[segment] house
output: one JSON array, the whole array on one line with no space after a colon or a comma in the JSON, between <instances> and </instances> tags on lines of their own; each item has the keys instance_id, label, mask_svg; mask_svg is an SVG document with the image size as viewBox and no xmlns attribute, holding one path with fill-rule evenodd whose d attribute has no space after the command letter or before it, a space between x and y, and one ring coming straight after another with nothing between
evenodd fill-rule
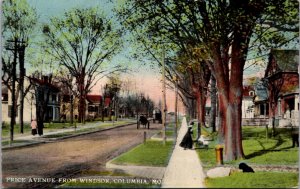
<instances>
[{"instance_id":1,"label":"house","mask_svg":"<svg viewBox=\"0 0 300 189\"><path fill-rule=\"evenodd\" d=\"M255 92L254 101L254 118L268 119L269 117L269 109L268 98L268 94L267 87L262 83L264 82L260 81L254 87Z\"/></svg>"},{"instance_id":2,"label":"house","mask_svg":"<svg viewBox=\"0 0 300 189\"><path fill-rule=\"evenodd\" d=\"M62 94L61 105L61 119L65 121L69 121L71 118L71 114L73 114L73 118L76 119L77 119L79 114L78 105L79 99L73 95L70 95L70 94L66 92ZM87 95L86 100L86 110L85 114L86 119L94 119L101 116L101 111L102 111L101 107L102 101L102 96L100 95Z\"/></svg>"},{"instance_id":3,"label":"house","mask_svg":"<svg viewBox=\"0 0 300 189\"><path fill-rule=\"evenodd\" d=\"M73 118L76 119L78 118L78 99L73 97L75 96L68 93L64 93L62 90L61 97L60 105L61 111L60 113L61 121L69 121L71 120L71 116L73 113Z\"/></svg>"},{"instance_id":4,"label":"house","mask_svg":"<svg viewBox=\"0 0 300 189\"><path fill-rule=\"evenodd\" d=\"M60 113L59 96L59 88L49 82L49 77L43 76L41 79L32 77L27 77L24 81L24 87L27 91L24 98L23 122L30 123L32 119L37 117L37 113L40 113L41 106L45 105L46 107L45 117L45 121L58 121ZM8 87L2 84L2 121L6 122L10 122L11 118L10 117L11 112L12 96L11 92ZM20 98L18 98L17 105L16 119L16 123L19 123L20 108ZM49 90L49 97L46 93L47 90ZM46 98L49 100L46 102Z\"/></svg>"},{"instance_id":5,"label":"house","mask_svg":"<svg viewBox=\"0 0 300 189\"><path fill-rule=\"evenodd\" d=\"M100 95L87 95L87 99L86 97L87 103L87 118L92 119L94 119L101 116L101 110L102 96Z\"/></svg>"},{"instance_id":6,"label":"house","mask_svg":"<svg viewBox=\"0 0 300 189\"><path fill-rule=\"evenodd\" d=\"M254 116L254 106L253 99L255 95L255 91L253 86L249 85L250 86L243 86L243 91L242 108L242 118L253 118Z\"/></svg>"},{"instance_id":7,"label":"house","mask_svg":"<svg viewBox=\"0 0 300 189\"><path fill-rule=\"evenodd\" d=\"M263 80L267 83L268 93L269 111L270 117L275 117L276 122L275 125L278 126L298 126L299 122L299 75L298 71L299 59L299 50L288 50L272 49L270 53L268 63ZM269 121L269 125L271 124Z\"/></svg>"},{"instance_id":8,"label":"house","mask_svg":"<svg viewBox=\"0 0 300 189\"><path fill-rule=\"evenodd\" d=\"M60 96L59 92L60 92L59 88L55 85L51 83L51 77L47 76L42 76L41 78L31 77L29 77L30 81L33 86L33 88L34 98L31 100L35 100L36 110L36 115L40 114L41 112L44 113L44 122L60 121Z\"/></svg>"}]
</instances>

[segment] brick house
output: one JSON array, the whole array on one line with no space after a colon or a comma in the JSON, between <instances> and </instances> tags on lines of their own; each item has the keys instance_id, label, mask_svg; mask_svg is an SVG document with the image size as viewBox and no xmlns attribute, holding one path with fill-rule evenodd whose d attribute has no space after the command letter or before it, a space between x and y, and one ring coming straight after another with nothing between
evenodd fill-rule
<instances>
[{"instance_id":1,"label":"brick house","mask_svg":"<svg viewBox=\"0 0 300 189\"><path fill-rule=\"evenodd\" d=\"M299 75L298 71L299 57L299 50L286 50L272 49L270 53L267 67L265 71L265 74L263 79L266 83L268 94L269 113L270 117L275 117L275 126L298 126L299 118ZM269 120L269 126L271 124Z\"/></svg>"}]
</instances>

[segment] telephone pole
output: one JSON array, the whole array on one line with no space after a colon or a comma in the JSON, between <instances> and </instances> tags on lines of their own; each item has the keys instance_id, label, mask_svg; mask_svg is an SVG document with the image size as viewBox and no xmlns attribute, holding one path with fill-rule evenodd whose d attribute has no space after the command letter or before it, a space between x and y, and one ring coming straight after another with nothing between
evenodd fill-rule
<instances>
[{"instance_id":1,"label":"telephone pole","mask_svg":"<svg viewBox=\"0 0 300 189\"><path fill-rule=\"evenodd\" d=\"M162 107L163 109L162 114L162 118L163 134L163 144L167 143L166 142L166 110L167 112L166 107L166 93L165 76L165 48L163 44L162 49L162 96L163 94L162 103Z\"/></svg>"},{"instance_id":2,"label":"telephone pole","mask_svg":"<svg viewBox=\"0 0 300 189\"><path fill-rule=\"evenodd\" d=\"M14 56L12 68L12 84L11 82L12 88L12 93L11 104L12 102L10 116L11 117L10 126L10 142L12 142L14 137L14 127L16 120L15 121L16 113L16 102L15 98L16 85L15 87L16 79L16 68L17 60L18 46L18 42L16 38L14 40L10 40L6 42L13 43L13 44L12 48L10 44L7 44L6 49L9 50L13 51Z\"/></svg>"}]
</instances>

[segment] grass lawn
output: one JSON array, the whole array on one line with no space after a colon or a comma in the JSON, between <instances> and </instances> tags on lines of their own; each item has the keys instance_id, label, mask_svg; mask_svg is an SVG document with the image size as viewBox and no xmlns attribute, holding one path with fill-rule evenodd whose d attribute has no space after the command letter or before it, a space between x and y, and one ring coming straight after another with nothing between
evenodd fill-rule
<instances>
[{"instance_id":1,"label":"grass lawn","mask_svg":"<svg viewBox=\"0 0 300 189\"><path fill-rule=\"evenodd\" d=\"M291 148L292 143L290 135L288 129L284 129L276 130L279 132L277 136L273 138L266 139L265 134L265 128L249 127L243 127L243 147L245 156L245 160L238 160L230 162L223 162L226 164L238 164L242 161L254 165L298 165L298 148ZM216 164L215 147L218 142L214 141L209 144L209 149L197 149L197 152L203 164L204 168L210 168L215 166Z\"/></svg>"},{"instance_id":2,"label":"grass lawn","mask_svg":"<svg viewBox=\"0 0 300 189\"><path fill-rule=\"evenodd\" d=\"M8 137L10 134L10 124L5 122L2 122L2 134L1 132L2 137ZM29 124L25 123L23 128L24 133L29 132L31 132L31 128ZM20 126L21 125L18 124L14 125L14 133L20 133Z\"/></svg>"},{"instance_id":3,"label":"grass lawn","mask_svg":"<svg viewBox=\"0 0 300 189\"><path fill-rule=\"evenodd\" d=\"M167 166L170 155L172 151L173 146L173 142L167 141L165 145L163 145L162 141L154 141L148 140L145 144L141 144L131 150L130 151L123 154L112 161L112 163L117 164L135 165L148 166Z\"/></svg>"},{"instance_id":4,"label":"grass lawn","mask_svg":"<svg viewBox=\"0 0 300 189\"><path fill-rule=\"evenodd\" d=\"M13 143L12 144L26 143L29 141L23 140L15 140L11 142ZM10 143L10 141L2 141L2 146L9 145Z\"/></svg>"},{"instance_id":5,"label":"grass lawn","mask_svg":"<svg viewBox=\"0 0 300 189\"><path fill-rule=\"evenodd\" d=\"M298 182L298 175L297 173L293 173L271 172L257 172L255 173L235 173L230 176L226 177L214 178L208 178L206 181L206 185L207 187L218 188L289 188L297 186Z\"/></svg>"},{"instance_id":6,"label":"grass lawn","mask_svg":"<svg viewBox=\"0 0 300 189\"><path fill-rule=\"evenodd\" d=\"M113 126L118 126L126 124L133 123L129 121L118 121L118 122L111 123L113 122L106 123L102 123L97 126L94 128L88 128L77 130L76 129L76 132L74 126L70 126L69 123L44 123L44 133L50 131L52 131L67 128L73 128L74 130L74 131L70 131L68 132L55 134L49 135L44 135L44 137L49 138L56 138L65 136L69 136L75 134L77 134L89 131L95 131L100 129L104 129ZM8 137L10 132L9 130L9 126L5 124L4 128L3 126L2 129L2 137ZM24 127L24 133L31 133L31 129L28 123ZM20 126L16 125L14 130L16 134L17 132L19 127Z\"/></svg>"},{"instance_id":7,"label":"grass lawn","mask_svg":"<svg viewBox=\"0 0 300 189\"><path fill-rule=\"evenodd\" d=\"M277 135L274 137L270 137L266 138L266 131L264 127L247 127L243 127L243 148L245 156L245 159L228 162L223 163L238 168L238 163L244 162L250 165L262 166L267 165L297 166L299 161L298 154L298 148L291 148L292 144L290 132L290 129L276 129ZM206 186L216 188L222 187L231 188L283 188L297 186L298 180L298 174L285 172L284 173L276 172L256 172L255 174L239 173L235 173L228 177L210 179L209 177L206 181ZM212 141L209 145L209 149L197 149L197 152L201 160L204 170L207 170L216 166L216 158L215 147L218 143L216 141ZM268 133L271 133L270 128Z\"/></svg>"}]
</instances>

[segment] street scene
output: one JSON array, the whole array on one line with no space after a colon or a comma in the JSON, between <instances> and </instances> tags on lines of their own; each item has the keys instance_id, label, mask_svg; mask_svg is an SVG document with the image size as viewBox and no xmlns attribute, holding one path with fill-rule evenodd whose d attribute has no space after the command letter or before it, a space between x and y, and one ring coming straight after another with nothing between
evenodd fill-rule
<instances>
[{"instance_id":1,"label":"street scene","mask_svg":"<svg viewBox=\"0 0 300 189\"><path fill-rule=\"evenodd\" d=\"M1 188L299 188L299 2L295 0L244 1L228 0L113 0L3 0L1 7L2 14L1 105Z\"/></svg>"}]
</instances>

